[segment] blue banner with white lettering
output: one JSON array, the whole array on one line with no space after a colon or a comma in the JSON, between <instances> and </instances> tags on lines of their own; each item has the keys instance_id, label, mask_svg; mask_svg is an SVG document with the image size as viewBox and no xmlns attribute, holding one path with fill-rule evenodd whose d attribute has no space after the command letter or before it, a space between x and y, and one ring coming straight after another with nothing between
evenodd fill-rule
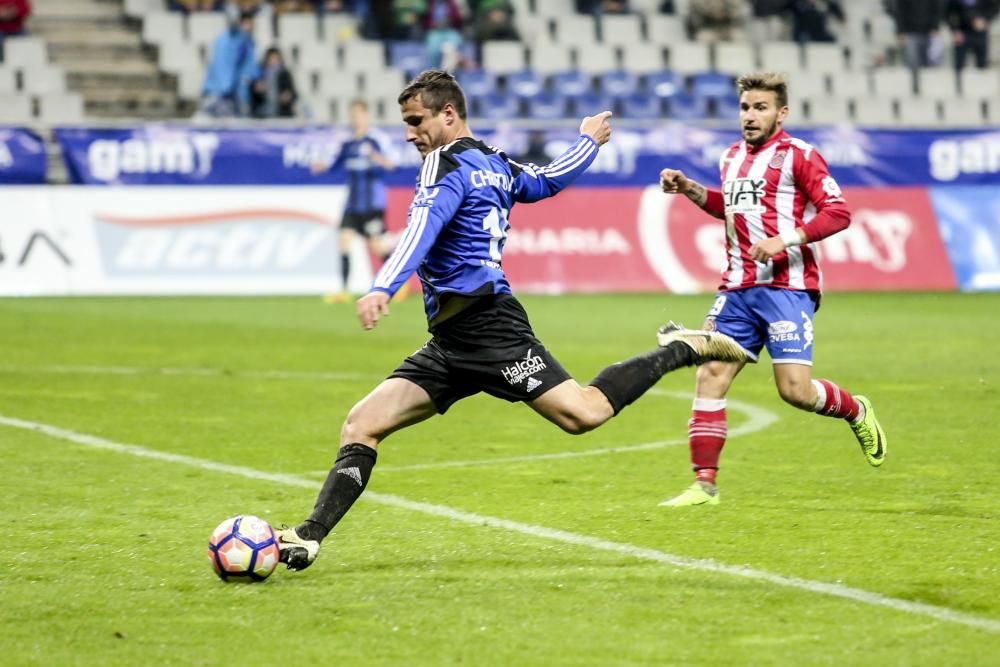
<instances>
[{"instance_id":1,"label":"blue banner with white lettering","mask_svg":"<svg viewBox=\"0 0 1000 667\"><path fill-rule=\"evenodd\" d=\"M971 187L929 188L942 238L961 290L1000 290L1000 190L993 188Z\"/></svg>"},{"instance_id":2,"label":"blue banner with white lettering","mask_svg":"<svg viewBox=\"0 0 1000 667\"><path fill-rule=\"evenodd\" d=\"M33 131L21 128L0 128L0 184L42 184L46 183L47 153L43 139Z\"/></svg>"},{"instance_id":3,"label":"blue banner with white lettering","mask_svg":"<svg viewBox=\"0 0 1000 667\"><path fill-rule=\"evenodd\" d=\"M343 127L206 129L193 127L150 125L126 129L59 128L55 132L73 183L107 185L317 185L344 182L345 173L335 160L351 131ZM843 186L969 185L1000 184L1000 129L937 131L881 130L835 127L797 131L793 126L789 133L815 146L829 163L833 175ZM682 169L688 176L711 186L719 181L718 161L723 150L740 139L738 131L669 124L650 129L615 125L613 138L578 184L594 186L645 186L657 181L660 170L667 167ZM542 164L555 157L577 137L573 128L541 130L499 127L473 129L488 144L501 147L513 158ZM396 168L386 176L389 185L412 185L422 157L405 142L402 127L390 127L375 132Z\"/></svg>"}]
</instances>

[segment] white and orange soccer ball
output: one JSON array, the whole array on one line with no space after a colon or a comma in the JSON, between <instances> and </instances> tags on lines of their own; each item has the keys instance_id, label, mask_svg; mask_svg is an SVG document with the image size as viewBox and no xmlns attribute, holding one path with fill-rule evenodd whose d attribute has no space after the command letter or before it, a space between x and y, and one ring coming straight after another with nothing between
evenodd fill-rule
<instances>
[{"instance_id":1,"label":"white and orange soccer ball","mask_svg":"<svg viewBox=\"0 0 1000 667\"><path fill-rule=\"evenodd\" d=\"M252 515L243 515L228 519L220 524L213 532L209 540L208 556L217 575L225 581L264 581L276 568L279 561L279 549L275 534L271 526L264 520Z\"/></svg>"}]
</instances>

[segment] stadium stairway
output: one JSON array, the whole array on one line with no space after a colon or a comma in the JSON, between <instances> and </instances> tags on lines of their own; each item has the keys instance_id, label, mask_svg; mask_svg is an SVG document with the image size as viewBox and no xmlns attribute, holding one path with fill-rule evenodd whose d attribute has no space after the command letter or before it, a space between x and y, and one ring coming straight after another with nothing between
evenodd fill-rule
<instances>
[{"instance_id":1,"label":"stadium stairway","mask_svg":"<svg viewBox=\"0 0 1000 667\"><path fill-rule=\"evenodd\" d=\"M127 22L121 0L46 0L32 4L36 10L29 23L31 33L43 37L48 41L50 61L64 68L69 89L83 94L86 116L90 119L108 118L151 119L176 118L188 111L178 97L176 81L158 70L154 54L146 50L142 44L139 25Z\"/></svg>"}]
</instances>

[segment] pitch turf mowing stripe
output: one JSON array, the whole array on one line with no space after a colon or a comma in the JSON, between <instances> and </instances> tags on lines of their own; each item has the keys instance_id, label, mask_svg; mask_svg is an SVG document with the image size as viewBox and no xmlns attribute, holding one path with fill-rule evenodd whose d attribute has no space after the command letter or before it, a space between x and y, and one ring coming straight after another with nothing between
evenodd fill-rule
<instances>
[{"instance_id":1,"label":"pitch turf mowing stripe","mask_svg":"<svg viewBox=\"0 0 1000 667\"><path fill-rule=\"evenodd\" d=\"M1000 634L1000 620L981 617L933 605L885 596L877 593L836 584L784 576L760 570L723 564L711 560L687 558L652 549L539 526L471 513L445 506L413 501L393 495L371 492L362 496L366 500L472 525L499 528L539 538L587 547L672 566L739 577L831 596L968 626ZM291 475L278 474L120 443L42 423L27 421L0 415L0 425L43 433L49 436L94 448L260 480L315 490L322 486L318 482Z\"/></svg>"}]
</instances>

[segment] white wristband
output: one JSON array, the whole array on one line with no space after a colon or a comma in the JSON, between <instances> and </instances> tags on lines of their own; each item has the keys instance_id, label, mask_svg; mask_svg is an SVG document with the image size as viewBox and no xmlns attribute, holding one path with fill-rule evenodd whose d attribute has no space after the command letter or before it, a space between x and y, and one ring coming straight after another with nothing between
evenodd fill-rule
<instances>
[{"instance_id":1,"label":"white wristband","mask_svg":"<svg viewBox=\"0 0 1000 667\"><path fill-rule=\"evenodd\" d=\"M784 242L787 247L797 246L802 244L803 242L797 228L780 233L780 237Z\"/></svg>"}]
</instances>

